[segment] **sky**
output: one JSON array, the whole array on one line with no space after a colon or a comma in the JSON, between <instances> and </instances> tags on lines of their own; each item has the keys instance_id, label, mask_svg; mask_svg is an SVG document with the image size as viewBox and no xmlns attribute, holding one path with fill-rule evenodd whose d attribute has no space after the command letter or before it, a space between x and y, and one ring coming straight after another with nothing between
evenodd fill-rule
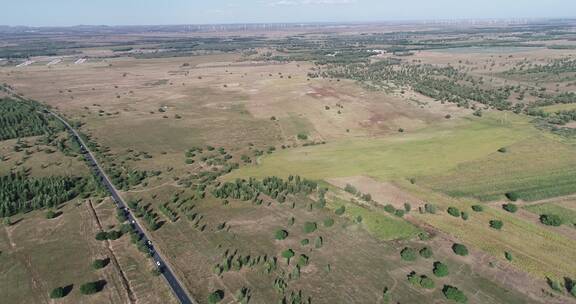
<instances>
[{"instance_id":1,"label":"sky","mask_svg":"<svg viewBox=\"0 0 576 304\"><path fill-rule=\"evenodd\" d=\"M18 0L14 1L4 0L0 10L0 25L56 26L85 25L137 25L238 23L335 22L368 22L408 20L509 18L557 18L576 17L576 0Z\"/></svg>"}]
</instances>

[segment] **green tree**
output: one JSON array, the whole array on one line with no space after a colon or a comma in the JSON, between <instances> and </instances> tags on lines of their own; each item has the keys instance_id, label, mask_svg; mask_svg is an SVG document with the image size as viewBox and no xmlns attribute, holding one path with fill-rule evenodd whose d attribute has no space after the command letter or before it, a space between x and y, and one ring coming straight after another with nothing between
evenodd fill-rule
<instances>
[{"instance_id":1,"label":"green tree","mask_svg":"<svg viewBox=\"0 0 576 304\"><path fill-rule=\"evenodd\" d=\"M442 291L445 297L450 300L454 301L458 303L467 303L467 298L462 291L461 291L456 287L448 285L444 285Z\"/></svg>"},{"instance_id":2,"label":"green tree","mask_svg":"<svg viewBox=\"0 0 576 304\"><path fill-rule=\"evenodd\" d=\"M449 273L448 266L439 261L436 261L434 264L433 268L433 272L435 276L440 277L444 277L448 275Z\"/></svg>"},{"instance_id":3,"label":"green tree","mask_svg":"<svg viewBox=\"0 0 576 304\"><path fill-rule=\"evenodd\" d=\"M454 217L460 217L460 210L458 208L450 206L449 208L448 206L447 212Z\"/></svg>"},{"instance_id":4,"label":"green tree","mask_svg":"<svg viewBox=\"0 0 576 304\"><path fill-rule=\"evenodd\" d=\"M463 256L467 256L468 254L468 250L466 246L462 244L456 243L454 243L452 247L453 252L458 255Z\"/></svg>"},{"instance_id":5,"label":"green tree","mask_svg":"<svg viewBox=\"0 0 576 304\"><path fill-rule=\"evenodd\" d=\"M281 253L282 257L286 259L288 264L290 263L290 259L295 255L294 251L291 249L287 249Z\"/></svg>"},{"instance_id":6,"label":"green tree","mask_svg":"<svg viewBox=\"0 0 576 304\"><path fill-rule=\"evenodd\" d=\"M52 290L50 294L50 298L54 299L63 298L65 295L66 297L66 291L64 287L57 287Z\"/></svg>"},{"instance_id":7,"label":"green tree","mask_svg":"<svg viewBox=\"0 0 576 304\"><path fill-rule=\"evenodd\" d=\"M283 240L287 238L288 236L288 232L286 230L280 229L275 232L275 239L278 240Z\"/></svg>"},{"instance_id":8,"label":"green tree","mask_svg":"<svg viewBox=\"0 0 576 304\"><path fill-rule=\"evenodd\" d=\"M433 253L430 247L423 247L419 252L420 255L425 258L429 258L432 257Z\"/></svg>"},{"instance_id":9,"label":"green tree","mask_svg":"<svg viewBox=\"0 0 576 304\"><path fill-rule=\"evenodd\" d=\"M100 269L106 267L108 265L109 261L109 259L107 258L103 259L98 259L94 260L92 264L92 268L96 269Z\"/></svg>"},{"instance_id":10,"label":"green tree","mask_svg":"<svg viewBox=\"0 0 576 304\"><path fill-rule=\"evenodd\" d=\"M483 210L483 206L481 205L475 205L471 206L472 210L476 212L482 212Z\"/></svg>"},{"instance_id":11,"label":"green tree","mask_svg":"<svg viewBox=\"0 0 576 304\"><path fill-rule=\"evenodd\" d=\"M304 225L304 232L307 233L311 233L317 230L317 224L314 222L305 222Z\"/></svg>"},{"instance_id":12,"label":"green tree","mask_svg":"<svg viewBox=\"0 0 576 304\"><path fill-rule=\"evenodd\" d=\"M544 214L540 215L540 222L543 224L551 226L558 226L562 225L562 220L558 215L554 214Z\"/></svg>"},{"instance_id":13,"label":"green tree","mask_svg":"<svg viewBox=\"0 0 576 304\"><path fill-rule=\"evenodd\" d=\"M222 301L224 297L224 292L221 290L217 290L211 293L210 293L207 300L209 304L214 304L218 303Z\"/></svg>"},{"instance_id":14,"label":"green tree","mask_svg":"<svg viewBox=\"0 0 576 304\"><path fill-rule=\"evenodd\" d=\"M511 201L516 201L520 198L519 197L518 193L514 192L509 192L505 194L506 198L507 198Z\"/></svg>"},{"instance_id":15,"label":"green tree","mask_svg":"<svg viewBox=\"0 0 576 304\"><path fill-rule=\"evenodd\" d=\"M89 282L81 285L80 288L80 292L85 295L88 295L96 293L102 290L102 288L104 284L102 281L96 281L92 282Z\"/></svg>"},{"instance_id":16,"label":"green tree","mask_svg":"<svg viewBox=\"0 0 576 304\"><path fill-rule=\"evenodd\" d=\"M490 227L494 229L500 230L503 226L503 222L500 220L490 220L489 223Z\"/></svg>"},{"instance_id":17,"label":"green tree","mask_svg":"<svg viewBox=\"0 0 576 304\"><path fill-rule=\"evenodd\" d=\"M402 249L400 253L402 259L406 261L412 261L416 260L417 256L417 255L416 251L412 248L408 247L406 247Z\"/></svg>"},{"instance_id":18,"label":"green tree","mask_svg":"<svg viewBox=\"0 0 576 304\"><path fill-rule=\"evenodd\" d=\"M515 213L518 209L517 205L516 205L512 203L502 204L503 209L511 213Z\"/></svg>"},{"instance_id":19,"label":"green tree","mask_svg":"<svg viewBox=\"0 0 576 304\"><path fill-rule=\"evenodd\" d=\"M436 286L435 285L434 281L430 278L424 275L423 274L420 278L420 285L424 288L428 289L432 289Z\"/></svg>"}]
</instances>

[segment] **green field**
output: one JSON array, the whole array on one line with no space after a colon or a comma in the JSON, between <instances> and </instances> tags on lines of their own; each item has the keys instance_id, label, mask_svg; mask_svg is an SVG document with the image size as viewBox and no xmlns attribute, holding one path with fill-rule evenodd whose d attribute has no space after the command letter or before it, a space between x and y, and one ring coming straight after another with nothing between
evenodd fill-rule
<instances>
[{"instance_id":1,"label":"green field","mask_svg":"<svg viewBox=\"0 0 576 304\"><path fill-rule=\"evenodd\" d=\"M508 115L507 120L498 112L483 118L467 118L456 122L446 122L438 127L425 129L414 133L406 133L384 138L359 138L342 140L321 145L304 147L281 151L262 159L260 166L246 167L231 174L230 178L251 176L260 177L275 175L284 176L295 174L315 179L322 179L330 177L341 177L365 174L380 180L386 180L440 174L456 168L461 163L482 158L494 152L500 147L509 145L534 135L539 131L530 127L528 121L518 116Z\"/></svg>"},{"instance_id":2,"label":"green field","mask_svg":"<svg viewBox=\"0 0 576 304\"><path fill-rule=\"evenodd\" d=\"M552 203L542 203L540 204L536 204L523 207L525 209L531 212L539 215L546 214L551 214L559 216L561 219L563 224L570 225L576 225L576 211L571 209L566 208Z\"/></svg>"}]
</instances>

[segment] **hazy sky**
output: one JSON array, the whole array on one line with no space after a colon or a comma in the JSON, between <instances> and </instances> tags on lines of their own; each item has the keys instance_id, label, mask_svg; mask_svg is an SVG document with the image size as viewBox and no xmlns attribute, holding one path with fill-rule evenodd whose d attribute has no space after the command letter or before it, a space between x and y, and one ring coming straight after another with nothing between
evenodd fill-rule
<instances>
[{"instance_id":1,"label":"hazy sky","mask_svg":"<svg viewBox=\"0 0 576 304\"><path fill-rule=\"evenodd\" d=\"M99 25L182 24L232 23L342 21L342 22L428 19L495 18L576 17L576 0L5 0L0 7L0 25L76 25L80 24Z\"/></svg>"}]
</instances>

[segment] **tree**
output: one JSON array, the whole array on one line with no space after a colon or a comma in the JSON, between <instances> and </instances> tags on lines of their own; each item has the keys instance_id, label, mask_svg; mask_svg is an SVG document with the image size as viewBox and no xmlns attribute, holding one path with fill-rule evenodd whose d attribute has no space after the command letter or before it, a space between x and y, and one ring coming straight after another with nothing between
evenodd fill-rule
<instances>
[{"instance_id":1,"label":"tree","mask_svg":"<svg viewBox=\"0 0 576 304\"><path fill-rule=\"evenodd\" d=\"M512 203L502 204L503 209L511 213L515 213L518 209L517 205L516 205Z\"/></svg>"},{"instance_id":2,"label":"tree","mask_svg":"<svg viewBox=\"0 0 576 304\"><path fill-rule=\"evenodd\" d=\"M519 197L518 193L514 192L509 192L504 195L511 201L516 201L520 198Z\"/></svg>"},{"instance_id":3,"label":"tree","mask_svg":"<svg viewBox=\"0 0 576 304\"><path fill-rule=\"evenodd\" d=\"M416 251L412 248L406 247L402 249L400 253L402 259L406 261L412 261L416 260L417 256Z\"/></svg>"},{"instance_id":4,"label":"tree","mask_svg":"<svg viewBox=\"0 0 576 304\"><path fill-rule=\"evenodd\" d=\"M314 222L305 222L304 225L304 232L307 233L311 233L317 230L317 224Z\"/></svg>"},{"instance_id":5,"label":"tree","mask_svg":"<svg viewBox=\"0 0 576 304\"><path fill-rule=\"evenodd\" d=\"M558 226L562 225L562 220L558 215L554 214L544 214L540 215L540 222L546 225L553 226Z\"/></svg>"},{"instance_id":6,"label":"tree","mask_svg":"<svg viewBox=\"0 0 576 304\"><path fill-rule=\"evenodd\" d=\"M108 238L108 234L106 232L102 231L101 231L96 234L95 239L100 241L105 240Z\"/></svg>"},{"instance_id":7,"label":"tree","mask_svg":"<svg viewBox=\"0 0 576 304\"><path fill-rule=\"evenodd\" d=\"M109 261L109 259L107 258L103 259L98 259L94 260L92 264L92 268L96 269L100 269L106 267L108 265Z\"/></svg>"},{"instance_id":8,"label":"tree","mask_svg":"<svg viewBox=\"0 0 576 304\"><path fill-rule=\"evenodd\" d=\"M436 261L434 264L433 271L434 275L438 277L444 277L448 275L449 273L448 267L447 265L440 262L441 261Z\"/></svg>"},{"instance_id":9,"label":"tree","mask_svg":"<svg viewBox=\"0 0 576 304\"><path fill-rule=\"evenodd\" d=\"M468 250L466 246L462 244L456 243L454 243L452 247L453 252L458 255L463 256L467 256L468 254Z\"/></svg>"},{"instance_id":10,"label":"tree","mask_svg":"<svg viewBox=\"0 0 576 304\"><path fill-rule=\"evenodd\" d=\"M489 223L490 227L494 229L500 230L503 226L503 222L500 220L490 220Z\"/></svg>"},{"instance_id":11,"label":"tree","mask_svg":"<svg viewBox=\"0 0 576 304\"><path fill-rule=\"evenodd\" d=\"M81 285L80 288L80 292L85 295L88 295L96 293L101 291L105 283L102 281L95 281L93 282L89 282Z\"/></svg>"},{"instance_id":12,"label":"tree","mask_svg":"<svg viewBox=\"0 0 576 304\"><path fill-rule=\"evenodd\" d=\"M454 217L460 217L460 210L458 208L450 206L449 208L448 206L447 212Z\"/></svg>"},{"instance_id":13,"label":"tree","mask_svg":"<svg viewBox=\"0 0 576 304\"><path fill-rule=\"evenodd\" d=\"M55 299L62 298L67 295L64 287L58 287L54 289L53 289L50 294L50 298Z\"/></svg>"},{"instance_id":14,"label":"tree","mask_svg":"<svg viewBox=\"0 0 576 304\"><path fill-rule=\"evenodd\" d=\"M295 255L294 251L292 249L288 249L284 251L283 251L281 255L286 259L288 264L290 263L290 259Z\"/></svg>"},{"instance_id":15,"label":"tree","mask_svg":"<svg viewBox=\"0 0 576 304\"><path fill-rule=\"evenodd\" d=\"M483 206L481 205L475 205L471 206L472 210L476 212L482 212L483 210Z\"/></svg>"},{"instance_id":16,"label":"tree","mask_svg":"<svg viewBox=\"0 0 576 304\"><path fill-rule=\"evenodd\" d=\"M423 247L419 252L420 255L425 258L429 258L432 257L433 253L430 247Z\"/></svg>"},{"instance_id":17,"label":"tree","mask_svg":"<svg viewBox=\"0 0 576 304\"><path fill-rule=\"evenodd\" d=\"M453 286L448 285L444 285L442 291L445 297L450 300L454 301L458 303L467 303L467 297L457 288Z\"/></svg>"},{"instance_id":18,"label":"tree","mask_svg":"<svg viewBox=\"0 0 576 304\"><path fill-rule=\"evenodd\" d=\"M221 290L217 290L213 292L208 296L208 303L210 304L214 304L218 303L222 301L224 297L224 292Z\"/></svg>"},{"instance_id":19,"label":"tree","mask_svg":"<svg viewBox=\"0 0 576 304\"><path fill-rule=\"evenodd\" d=\"M280 229L275 232L275 239L278 240L283 240L287 238L288 234L288 232L286 230Z\"/></svg>"},{"instance_id":20,"label":"tree","mask_svg":"<svg viewBox=\"0 0 576 304\"><path fill-rule=\"evenodd\" d=\"M430 278L424 275L423 274L420 278L420 285L424 288L428 289L432 289L436 286L435 285L434 281Z\"/></svg>"}]
</instances>

